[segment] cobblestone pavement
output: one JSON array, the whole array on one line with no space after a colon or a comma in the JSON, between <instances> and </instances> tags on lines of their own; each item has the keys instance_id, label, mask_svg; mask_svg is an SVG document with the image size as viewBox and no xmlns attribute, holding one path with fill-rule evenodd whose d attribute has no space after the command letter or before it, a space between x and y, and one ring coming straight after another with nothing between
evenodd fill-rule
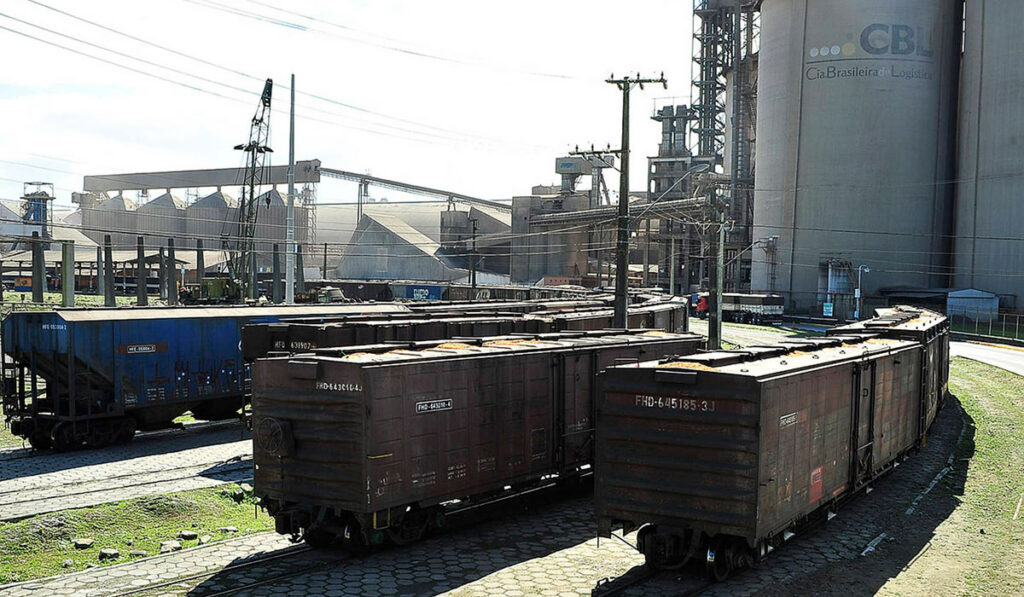
<instances>
[{"instance_id":1,"label":"cobblestone pavement","mask_svg":"<svg viewBox=\"0 0 1024 597\"><path fill-rule=\"evenodd\" d=\"M862 557L867 545L884 532L894 534L902 526L920 522L916 512L906 512L947 461L962 428L959 405L952 402L941 412L927 446L878 482L873 491L848 503L830 523L787 542L756 569L747 570L724 583L708 586L697 569L660 573L648 578L642 557L627 544L615 539L596 541L591 499L584 497L564 499L525 512L517 505L515 513L438 535L409 547L392 549L354 560L335 550L316 552L295 548L271 532L53 579L0 589L6 595L117 595L137 589L148 595L212 595L228 590L237 595L450 595L454 597L542 595L599 595L619 587L624 595L651 596L690 594L713 595L747 595L782 590L789 582L822 569ZM285 554L274 561L245 566L254 557ZM179 583L146 587L192 577ZM624 539L635 544L635 534Z\"/></svg>"},{"instance_id":2,"label":"cobblestone pavement","mask_svg":"<svg viewBox=\"0 0 1024 597\"><path fill-rule=\"evenodd\" d=\"M10 520L47 512L87 506L148 495L200 488L251 477L251 440L239 427L196 433L171 434L158 439L99 449L65 453L39 453L31 457L0 461L0 520Z\"/></svg>"}]
</instances>

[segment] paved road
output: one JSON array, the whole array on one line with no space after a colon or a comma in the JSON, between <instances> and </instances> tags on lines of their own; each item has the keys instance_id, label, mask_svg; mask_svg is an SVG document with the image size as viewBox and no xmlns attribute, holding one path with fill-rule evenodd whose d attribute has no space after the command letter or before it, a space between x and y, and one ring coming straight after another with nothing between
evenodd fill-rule
<instances>
[{"instance_id":1,"label":"paved road","mask_svg":"<svg viewBox=\"0 0 1024 597\"><path fill-rule=\"evenodd\" d=\"M200 488L250 478L252 462L251 441L240 427L166 436L160 439L98 449L66 453L40 453L30 457L0 461L0 520L18 519L37 514L71 508L76 508L143 496Z\"/></svg>"},{"instance_id":2,"label":"paved road","mask_svg":"<svg viewBox=\"0 0 1024 597\"><path fill-rule=\"evenodd\" d=\"M769 344L777 342L798 333L793 330L786 328L778 328L770 330L759 327L736 324L724 324L723 329L723 341L739 346L748 346L760 344ZM708 336L708 325L707 321L691 318L690 323L690 332Z\"/></svg>"},{"instance_id":3,"label":"paved road","mask_svg":"<svg viewBox=\"0 0 1024 597\"><path fill-rule=\"evenodd\" d=\"M324 553L290 551L286 540L271 532L214 543L178 552L0 589L4 596L118 595L137 590L146 595L210 595L232 588L240 595L394 595L422 596L441 594L463 597L486 595L517 597L524 595L566 596L601 595L600 581L612 579L610 587L644 575L643 558L626 543L616 539L596 541L592 501L586 496L562 499L524 512L521 507L508 507L500 518L440 534L409 547L389 550L356 560L332 549ZM919 497L939 470L947 466L963 426L959 407L943 408L925 448L875 484L874 491L851 502L832 521L785 544L757 569L747 570L727 582L706 588L701 572L690 569L661 573L625 589L623 595L664 597L698 589L702 595L750 595L763 591L784 591L788 584L809 574L878 554L861 555L870 542L882 533L900 542L906 528L937 518L921 514L944 503L941 491ZM283 554L283 558L246 567L252 558ZM635 534L625 540L635 545Z\"/></svg>"},{"instance_id":4,"label":"paved road","mask_svg":"<svg viewBox=\"0 0 1024 597\"><path fill-rule=\"evenodd\" d=\"M992 365L1020 375L1024 377L1024 348L1001 345L983 344L972 342L951 342L950 351L953 356L960 356Z\"/></svg>"}]
</instances>

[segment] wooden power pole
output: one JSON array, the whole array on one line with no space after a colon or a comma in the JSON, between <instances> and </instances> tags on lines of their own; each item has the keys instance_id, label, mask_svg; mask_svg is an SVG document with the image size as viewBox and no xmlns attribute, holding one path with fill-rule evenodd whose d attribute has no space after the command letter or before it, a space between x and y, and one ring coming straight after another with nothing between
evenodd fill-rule
<instances>
[{"instance_id":1,"label":"wooden power pole","mask_svg":"<svg viewBox=\"0 0 1024 597\"><path fill-rule=\"evenodd\" d=\"M621 168L617 222L616 269L613 328L627 328L627 298L629 246L629 112L630 92L635 85L642 89L645 83L661 84L667 89L667 82L663 74L657 79L642 78L638 75L634 77L615 78L613 74L606 82L617 86L622 93L622 134L620 154Z\"/></svg>"}]
</instances>

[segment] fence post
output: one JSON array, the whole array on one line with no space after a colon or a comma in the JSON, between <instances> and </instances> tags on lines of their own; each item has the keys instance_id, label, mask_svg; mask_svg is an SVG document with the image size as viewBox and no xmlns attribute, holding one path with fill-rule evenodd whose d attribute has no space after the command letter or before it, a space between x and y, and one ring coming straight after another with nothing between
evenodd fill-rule
<instances>
[{"instance_id":1,"label":"fence post","mask_svg":"<svg viewBox=\"0 0 1024 597\"><path fill-rule=\"evenodd\" d=\"M991 336L992 334L992 324L993 320L990 316L989 318L989 326L988 335Z\"/></svg>"},{"instance_id":2,"label":"fence post","mask_svg":"<svg viewBox=\"0 0 1024 597\"><path fill-rule=\"evenodd\" d=\"M978 314L976 309L975 314L975 319L974 317L975 325L975 330L974 332L976 336L978 333Z\"/></svg>"}]
</instances>

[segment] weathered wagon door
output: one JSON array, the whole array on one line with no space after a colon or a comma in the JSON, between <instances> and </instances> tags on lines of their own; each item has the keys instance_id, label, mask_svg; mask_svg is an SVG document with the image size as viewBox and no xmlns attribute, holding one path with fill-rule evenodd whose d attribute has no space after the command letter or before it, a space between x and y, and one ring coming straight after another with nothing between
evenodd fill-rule
<instances>
[{"instance_id":1,"label":"weathered wagon door","mask_svg":"<svg viewBox=\"0 0 1024 597\"><path fill-rule=\"evenodd\" d=\"M854 487L859 487L871 479L873 464L875 385L876 363L871 360L854 365L854 399L853 464L851 468Z\"/></svg>"},{"instance_id":2,"label":"weathered wagon door","mask_svg":"<svg viewBox=\"0 0 1024 597\"><path fill-rule=\"evenodd\" d=\"M555 434L556 467L562 470L571 469L591 461L592 449L593 420L592 415L594 384L594 353L576 353L560 356L562 392L556 395Z\"/></svg>"}]
</instances>

